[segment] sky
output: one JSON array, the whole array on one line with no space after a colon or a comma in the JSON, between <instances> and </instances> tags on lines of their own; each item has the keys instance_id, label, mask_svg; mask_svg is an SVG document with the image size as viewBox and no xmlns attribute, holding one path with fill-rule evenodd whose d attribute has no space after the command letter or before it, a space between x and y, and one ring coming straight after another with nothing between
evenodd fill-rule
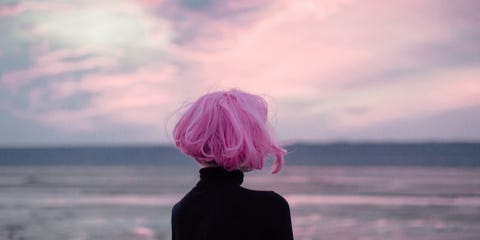
<instances>
[{"instance_id":1,"label":"sky","mask_svg":"<svg viewBox=\"0 0 480 240\"><path fill-rule=\"evenodd\" d=\"M0 146L100 144L172 143L171 130L178 118L180 108L207 92L236 88L266 97L270 107L270 119L281 142L288 143L299 141L316 142L343 141L480 141L480 2L473 0L404 0L400 1L378 0L202 0L72 0L28 1L0 0Z\"/></svg>"}]
</instances>

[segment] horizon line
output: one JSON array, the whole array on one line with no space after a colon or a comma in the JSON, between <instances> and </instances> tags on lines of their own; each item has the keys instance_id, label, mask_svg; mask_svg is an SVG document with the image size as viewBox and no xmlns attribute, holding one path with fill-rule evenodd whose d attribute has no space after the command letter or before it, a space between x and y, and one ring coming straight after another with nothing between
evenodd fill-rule
<instances>
[{"instance_id":1,"label":"horizon line","mask_svg":"<svg viewBox=\"0 0 480 240\"><path fill-rule=\"evenodd\" d=\"M175 148L175 144L163 142L130 142L108 143L103 142L93 143L83 142L85 143L49 143L45 144L39 143L15 144L10 145L10 144L0 145L0 149L17 149L40 148L110 148L133 147L171 147ZM294 145L340 145L345 144L360 145L364 144L371 145L379 144L392 145L403 145L412 144L416 145L429 144L480 144L480 140L445 140L441 139L435 140L390 140L338 140L316 141L291 141L282 145L286 147Z\"/></svg>"}]
</instances>

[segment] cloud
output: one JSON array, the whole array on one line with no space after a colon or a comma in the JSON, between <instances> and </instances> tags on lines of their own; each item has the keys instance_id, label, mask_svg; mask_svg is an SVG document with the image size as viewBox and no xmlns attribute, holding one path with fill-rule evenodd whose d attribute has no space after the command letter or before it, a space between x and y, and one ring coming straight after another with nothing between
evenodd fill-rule
<instances>
[{"instance_id":1,"label":"cloud","mask_svg":"<svg viewBox=\"0 0 480 240\"><path fill-rule=\"evenodd\" d=\"M336 121L334 126L341 129L346 128L360 128L384 122L401 119L412 119L419 118L458 108L470 107L480 103L480 87L478 84L478 77L480 74L479 66L471 68L448 70L431 73L430 75L417 75L411 79L407 79L410 83L385 84L381 86L360 89L346 92L345 96L339 96L336 102L344 101L345 108L331 111L330 115L335 116ZM363 108L365 111L348 111L356 108Z\"/></svg>"},{"instance_id":2,"label":"cloud","mask_svg":"<svg viewBox=\"0 0 480 240\"><path fill-rule=\"evenodd\" d=\"M82 2L71 2L72 6L81 6L81 8L58 12L42 11L34 4L19 3L8 7L18 9L17 13L35 14L42 17L42 21L36 21L20 16L14 18L11 25L7 24L0 26L8 29L17 22L24 22L31 27L23 31L18 31L9 36L25 39L39 39L31 42L24 47L20 47L16 55L28 56L27 65L10 67L0 66L4 71L0 72L0 99L4 100L1 107L19 118L26 119L69 132L92 131L113 126L150 126L165 115L151 110L165 105L165 98L169 93L169 85L164 81L176 82L172 77L177 68L172 57L166 54L170 30L161 20L144 13L142 9L128 1L110 3L103 1L101 5ZM52 10L52 6L42 5L42 9Z\"/></svg>"},{"instance_id":3,"label":"cloud","mask_svg":"<svg viewBox=\"0 0 480 240\"><path fill-rule=\"evenodd\" d=\"M250 0L241 1L229 0L224 0L220 1L216 0L207 1L187 0L178 1L173 0L159 1L154 3L151 1L139 1L146 9L150 13L160 19L167 19L175 31L175 35L172 40L176 45L191 45L198 42L197 49L201 49L205 50L222 48L221 42L223 38L231 38L235 33L239 33L244 28L248 28L263 18L270 8L275 7L279 1L265 0L260 0L256 1ZM206 39L215 43L206 45L204 44Z\"/></svg>"},{"instance_id":4,"label":"cloud","mask_svg":"<svg viewBox=\"0 0 480 240\"><path fill-rule=\"evenodd\" d=\"M465 93L464 86L472 85L479 73L453 64L435 64L434 56L421 56L413 49L441 42L449 42L455 34L452 29L445 27L444 20L435 18L435 12L429 12L430 4L378 2L368 4L355 2L333 2L329 4L318 4L313 1L286 2L282 8L275 9L256 24L231 38L222 39L224 48L214 51L197 51L197 46L211 44L208 38L203 42L185 46L182 53L199 64L199 74L207 86L222 87L236 86L257 92L265 93L278 98L309 101L306 107L293 109L278 107L289 114L293 112L302 114L306 117L316 117L320 114L328 115L332 122L330 127L361 127L405 117L418 117L435 112L464 106L475 101L476 90L461 100L444 103L439 96L423 96L428 89L451 89L450 93ZM422 108L420 103L425 101L430 105ZM464 52L457 57L472 55ZM460 43L454 41L449 46ZM293 119L282 119L289 122Z\"/></svg>"},{"instance_id":5,"label":"cloud","mask_svg":"<svg viewBox=\"0 0 480 240\"><path fill-rule=\"evenodd\" d=\"M49 2L29 1L24 1L16 3L3 5L0 5L0 17L13 17L28 11L48 11L57 10L57 11L69 9L69 5L56 2Z\"/></svg>"},{"instance_id":6,"label":"cloud","mask_svg":"<svg viewBox=\"0 0 480 240\"><path fill-rule=\"evenodd\" d=\"M71 50L67 50L49 51L41 55L36 56L29 69L12 71L5 73L1 75L0 84L4 87L14 87L42 77L53 77L62 74L72 74L78 72L99 69L107 69L115 65L117 61L112 57L100 56L96 56L95 52L85 49L75 49Z\"/></svg>"},{"instance_id":7,"label":"cloud","mask_svg":"<svg viewBox=\"0 0 480 240\"><path fill-rule=\"evenodd\" d=\"M177 70L169 65L162 68L145 67L128 74L109 74L103 73L87 74L76 80L51 82L47 87L42 88L39 94L33 91L37 95L30 98L32 105L25 117L71 132L84 131L94 131L100 127L125 126L147 126L153 129L163 129L162 120L172 113L172 106L168 105L177 97L173 94L171 85ZM55 102L65 103L83 93L81 101L86 104L76 108L70 106L50 108Z\"/></svg>"},{"instance_id":8,"label":"cloud","mask_svg":"<svg viewBox=\"0 0 480 240\"><path fill-rule=\"evenodd\" d=\"M0 7L0 16L13 18L13 22L27 22L29 27L12 35L22 39L38 39L24 42L28 47L17 53L0 51L0 60L17 55L29 56L24 65L0 66L0 99L6 99L2 106L20 117L68 132L73 135L83 132L94 132L103 129L136 129L140 132L158 136L179 105L208 91L236 87L267 96L271 103L279 134L284 139L321 139L325 136L349 138L349 131L361 133L364 128L375 132L375 126L420 119L473 106L479 102L480 91L477 86L480 47L475 43L480 33L476 25L477 14L467 9L470 5L452 8L448 2L424 1L315 1L311 0L293 1L134 1L108 1L98 4L75 2L71 4L83 6L77 10L48 11L54 7L27 3ZM44 21L38 22L26 20L22 16L39 10ZM0 28L16 29L0 23ZM55 2L60 6L71 3Z\"/></svg>"}]
</instances>

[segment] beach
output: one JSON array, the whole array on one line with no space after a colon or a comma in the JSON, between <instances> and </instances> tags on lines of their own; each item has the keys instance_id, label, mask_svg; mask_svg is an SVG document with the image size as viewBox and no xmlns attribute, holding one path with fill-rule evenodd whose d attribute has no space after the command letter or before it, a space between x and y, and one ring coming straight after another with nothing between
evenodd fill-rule
<instances>
[{"instance_id":1,"label":"beach","mask_svg":"<svg viewBox=\"0 0 480 240\"><path fill-rule=\"evenodd\" d=\"M279 175L271 175L267 170L246 173L243 186L252 189L274 190L284 196L290 204L295 238L301 240L340 239L411 239L415 240L478 239L480 235L480 169L474 168L434 167L381 167L287 166ZM0 167L0 240L132 240L170 240L170 221L171 207L198 181L198 168L179 166L16 166L12 167Z\"/></svg>"}]
</instances>

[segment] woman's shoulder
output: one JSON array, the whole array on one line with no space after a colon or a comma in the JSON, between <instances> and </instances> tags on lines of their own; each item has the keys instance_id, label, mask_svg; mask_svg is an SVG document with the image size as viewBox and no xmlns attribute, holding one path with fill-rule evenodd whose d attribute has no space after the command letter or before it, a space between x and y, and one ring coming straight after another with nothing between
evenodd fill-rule
<instances>
[{"instance_id":1,"label":"woman's shoulder","mask_svg":"<svg viewBox=\"0 0 480 240\"><path fill-rule=\"evenodd\" d=\"M261 202L268 203L268 205L273 206L279 208L289 208L289 205L286 199L281 195L274 191L257 190L245 189L247 191L251 194L255 196L255 198Z\"/></svg>"}]
</instances>

